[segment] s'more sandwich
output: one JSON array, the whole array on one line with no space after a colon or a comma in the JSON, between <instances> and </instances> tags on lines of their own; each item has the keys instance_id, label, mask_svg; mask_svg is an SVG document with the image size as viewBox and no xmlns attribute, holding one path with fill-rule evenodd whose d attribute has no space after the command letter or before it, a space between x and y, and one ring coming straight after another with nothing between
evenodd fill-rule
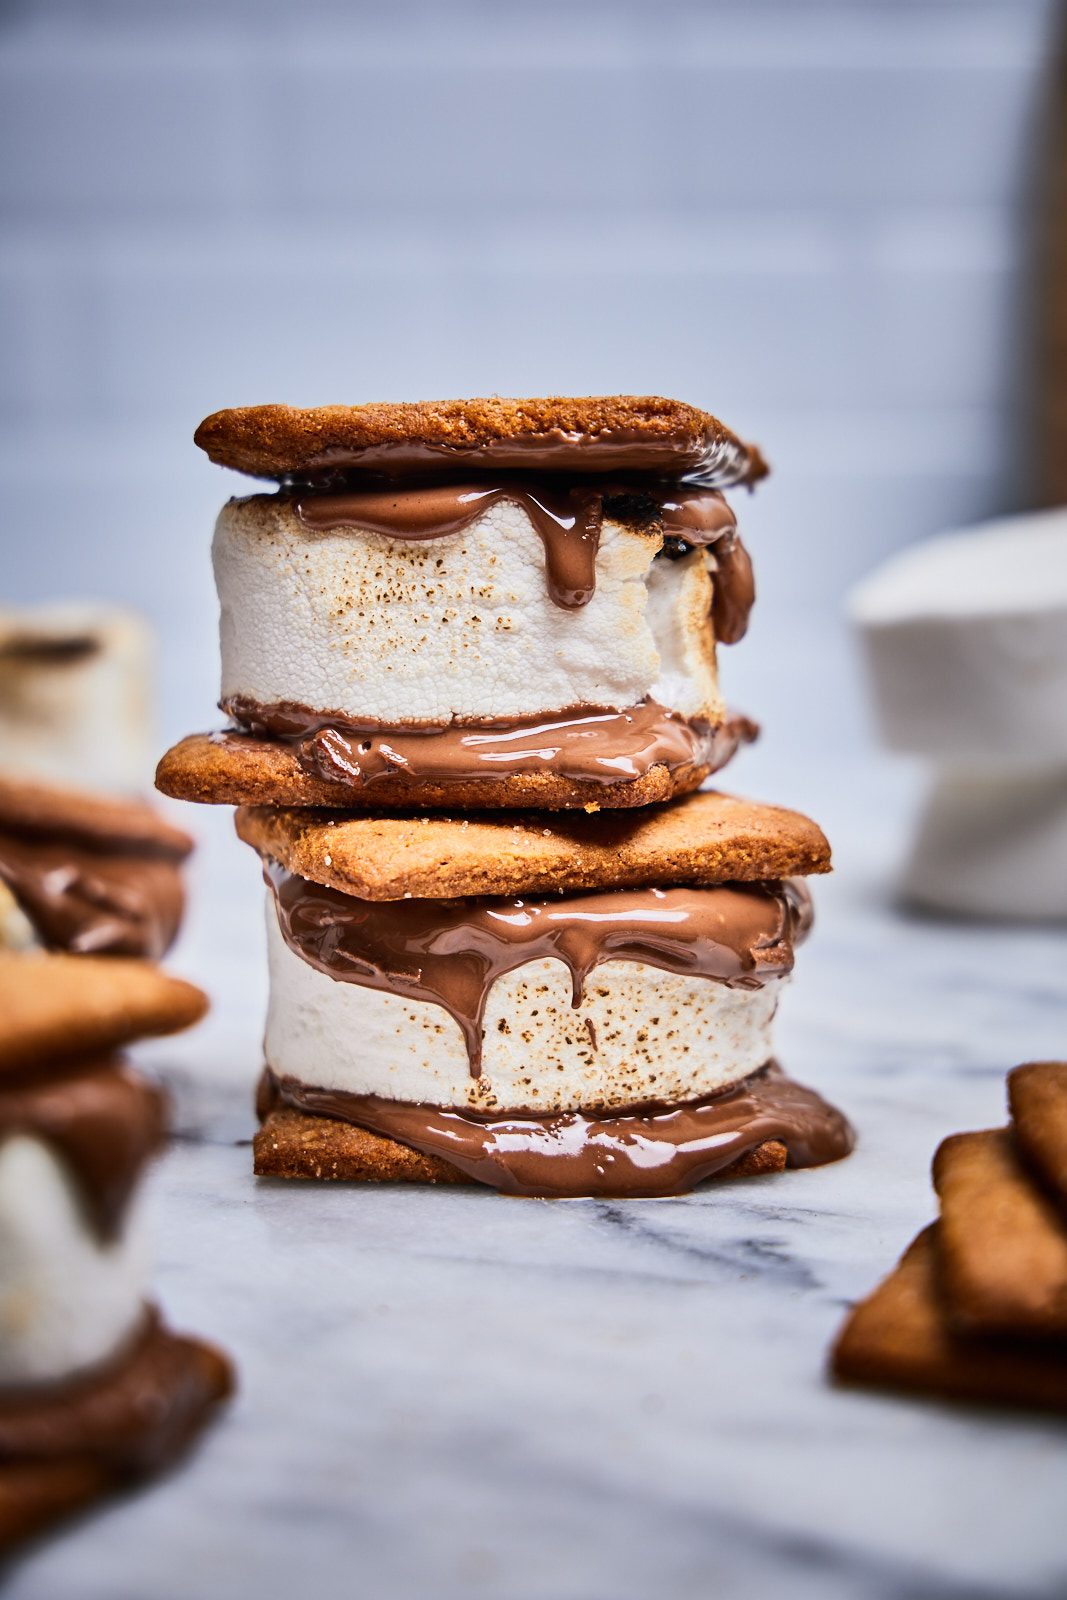
<instances>
[{"instance_id":1,"label":"s'more sandwich","mask_svg":"<svg viewBox=\"0 0 1067 1600\"><path fill-rule=\"evenodd\" d=\"M232 728L186 739L162 758L156 782L174 797L238 804L238 834L260 854L267 883L271 990L254 1165L262 1176L479 1182L513 1195L676 1195L708 1177L818 1164L848 1154L853 1136L842 1115L777 1068L771 1032L778 996L812 920L805 876L829 870L829 849L816 824L792 812L695 790L756 730L724 709L715 647L741 639L755 594L751 565L722 489L762 478L764 461L709 414L660 398L613 397L218 412L195 435L214 461L277 481L276 492L230 501L218 520L213 554L221 605L222 697Z\"/></svg>"},{"instance_id":2,"label":"s'more sandwich","mask_svg":"<svg viewBox=\"0 0 1067 1600\"><path fill-rule=\"evenodd\" d=\"M747 719L727 716L719 688L714 646L742 638L754 595L751 566L721 486L753 483L767 471L761 459L712 416L671 400L618 398L480 401L299 409L273 405L220 412L203 422L194 437L214 462L278 482L278 491L230 500L217 520L213 556L221 609L222 700L236 731L188 738L163 757L156 783L167 794L201 801L340 806L562 807L643 805L693 790L755 732Z\"/></svg>"},{"instance_id":3,"label":"s'more sandwich","mask_svg":"<svg viewBox=\"0 0 1067 1600\"><path fill-rule=\"evenodd\" d=\"M166 1107L161 1090L124 1060L122 1049L143 1036L175 1033L199 1020L208 1005L201 991L139 960L43 953L31 958L0 952L0 1554L102 1495L164 1470L188 1448L233 1383L229 1360L211 1346L168 1330L149 1294L149 1256L139 1187L146 1167L163 1142Z\"/></svg>"}]
</instances>

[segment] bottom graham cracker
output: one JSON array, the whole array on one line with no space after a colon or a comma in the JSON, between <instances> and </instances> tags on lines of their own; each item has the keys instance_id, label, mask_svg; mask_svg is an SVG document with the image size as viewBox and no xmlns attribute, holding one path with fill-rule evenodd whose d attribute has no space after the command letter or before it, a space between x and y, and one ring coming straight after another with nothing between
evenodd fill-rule
<instances>
[{"instance_id":1,"label":"bottom graham cracker","mask_svg":"<svg viewBox=\"0 0 1067 1600\"><path fill-rule=\"evenodd\" d=\"M941 1398L989 1404L1003 1404L1060 1412L1067 1412L1067 1354L1063 1348L1031 1341L972 1337L955 1333L945 1310L939 1278L938 1225L934 1223L918 1235L888 1278L851 1312L831 1356L831 1374L843 1381Z\"/></svg>"},{"instance_id":2,"label":"bottom graham cracker","mask_svg":"<svg viewBox=\"0 0 1067 1600\"><path fill-rule=\"evenodd\" d=\"M254 1171L257 1176L328 1180L474 1184L472 1179L443 1158L422 1153L399 1142L339 1120L311 1115L284 1106L267 1111L263 1122L253 1141ZM783 1172L787 1157L786 1145L770 1139L748 1151L713 1177L720 1179Z\"/></svg>"}]
</instances>

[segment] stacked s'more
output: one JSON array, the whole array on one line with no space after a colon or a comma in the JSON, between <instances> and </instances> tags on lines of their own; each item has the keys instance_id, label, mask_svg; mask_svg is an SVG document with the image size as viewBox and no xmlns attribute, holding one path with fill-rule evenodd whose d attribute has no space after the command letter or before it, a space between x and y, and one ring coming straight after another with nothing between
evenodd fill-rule
<instances>
[{"instance_id":1,"label":"stacked s'more","mask_svg":"<svg viewBox=\"0 0 1067 1600\"><path fill-rule=\"evenodd\" d=\"M138 616L112 606L83 603L0 609L0 950L48 950L160 960L177 935L184 907L181 869L193 842L137 796L148 786L153 717L150 690L153 647L149 628Z\"/></svg>"},{"instance_id":2,"label":"stacked s'more","mask_svg":"<svg viewBox=\"0 0 1067 1600\"><path fill-rule=\"evenodd\" d=\"M701 410L660 398L615 397L229 410L206 419L195 438L214 462L275 482L275 491L229 501L218 518L213 555L221 605L222 697L230 728L185 739L159 763L157 786L176 798L238 805L237 831L263 858L271 982L255 1171L284 1177L479 1182L512 1195L669 1195L717 1174L759 1173L835 1160L849 1152L852 1133L839 1113L775 1066L771 1030L779 993L812 918L804 877L829 870L829 850L817 826L797 814L698 789L756 730L723 707L715 648L742 638L754 596L751 565L722 489L755 483L767 471L758 453Z\"/></svg>"},{"instance_id":3,"label":"stacked s'more","mask_svg":"<svg viewBox=\"0 0 1067 1600\"><path fill-rule=\"evenodd\" d=\"M121 1052L141 1037L178 1032L199 1020L208 1005L201 991L139 959L43 952L33 957L0 952L0 1554L108 1492L158 1473L185 1451L233 1385L228 1358L200 1340L174 1334L165 1326L148 1293L149 1264L139 1187L145 1168L162 1144L166 1104L160 1089L131 1066Z\"/></svg>"}]
</instances>

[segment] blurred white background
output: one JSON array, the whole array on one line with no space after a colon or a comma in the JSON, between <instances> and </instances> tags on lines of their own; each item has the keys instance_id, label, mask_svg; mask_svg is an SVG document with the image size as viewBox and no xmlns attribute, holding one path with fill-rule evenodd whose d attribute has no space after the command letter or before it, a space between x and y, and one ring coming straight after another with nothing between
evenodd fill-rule
<instances>
[{"instance_id":1,"label":"blurred white background","mask_svg":"<svg viewBox=\"0 0 1067 1600\"><path fill-rule=\"evenodd\" d=\"M208 542L217 505L244 482L211 466L189 442L198 419L221 406L279 400L299 404L498 393L662 392L704 406L765 448L776 475L739 509L756 560L762 598L749 642L724 662L731 698L764 719L766 740L746 761L748 787L810 804L802 775L864 736L838 605L845 588L889 550L941 528L1030 502L1019 448L1029 195L1054 16L1051 0L538 0L387 0L9 0L0 13L3 341L1 470L7 531L2 597L107 596L145 609L162 636L162 741L211 723L218 680Z\"/></svg>"}]
</instances>

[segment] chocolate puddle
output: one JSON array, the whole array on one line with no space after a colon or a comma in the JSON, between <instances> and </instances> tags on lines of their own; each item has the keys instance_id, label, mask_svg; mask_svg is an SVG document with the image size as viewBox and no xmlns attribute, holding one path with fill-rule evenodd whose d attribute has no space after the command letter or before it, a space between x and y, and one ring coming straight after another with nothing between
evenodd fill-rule
<instances>
[{"instance_id":1,"label":"chocolate puddle","mask_svg":"<svg viewBox=\"0 0 1067 1600\"><path fill-rule=\"evenodd\" d=\"M0 1079L0 1142L18 1134L32 1135L51 1145L75 1177L94 1228L103 1241L112 1241L119 1236L125 1212L144 1165L163 1143L166 1101L163 1091L115 1058L77 1064L66 1077L41 1079L25 1073L18 1081Z\"/></svg>"},{"instance_id":2,"label":"chocolate puddle","mask_svg":"<svg viewBox=\"0 0 1067 1600\"><path fill-rule=\"evenodd\" d=\"M297 514L306 525L321 532L349 526L404 540L425 541L461 532L500 499L511 499L523 508L540 537L544 549L548 590L555 605L571 610L588 604L595 591L595 567L603 513L659 531L674 549L723 544L722 577L716 576L716 594L720 585L731 594L719 604L723 620L734 636L716 633L723 643L733 642L744 633L755 590L744 603L746 584L751 588L751 565L746 578L740 568L748 559L737 537L734 515L720 493L713 489L614 483L594 487L537 480L498 481L421 485L303 495L295 501Z\"/></svg>"},{"instance_id":3,"label":"chocolate puddle","mask_svg":"<svg viewBox=\"0 0 1067 1600\"><path fill-rule=\"evenodd\" d=\"M362 789L385 777L400 773L414 782L502 780L516 774L545 773L607 785L638 779L658 764L673 773L689 766L714 771L726 764L740 744L754 740L758 730L746 717L736 715L717 728L700 719L688 719L649 700L622 712L588 706L521 718L390 727L288 702L263 704L243 696L230 696L219 705L245 732L288 743L304 771L328 781Z\"/></svg>"},{"instance_id":4,"label":"chocolate puddle","mask_svg":"<svg viewBox=\"0 0 1067 1600\"><path fill-rule=\"evenodd\" d=\"M480 1118L473 1113L309 1087L292 1078L270 1075L265 1097L314 1115L335 1117L449 1161L473 1180L510 1195L545 1197L655 1198L683 1194L767 1140L779 1140L787 1146L789 1167L819 1166L845 1157L854 1145L854 1134L846 1119L815 1092L787 1078L773 1062L738 1085L700 1101L623 1113L513 1114Z\"/></svg>"},{"instance_id":5,"label":"chocolate puddle","mask_svg":"<svg viewBox=\"0 0 1067 1600\"><path fill-rule=\"evenodd\" d=\"M442 1006L463 1032L472 1078L480 1076L484 1011L491 986L502 975L546 956L564 962L572 976L572 1006L580 1007L585 979L602 962L621 959L645 963L672 973L695 975L742 989L755 989L791 971L794 947L810 928L810 895L801 880L694 888L593 891L556 898L483 897L367 902L301 878L268 859L263 874L271 889L283 938L304 961L333 978Z\"/></svg>"},{"instance_id":6,"label":"chocolate puddle","mask_svg":"<svg viewBox=\"0 0 1067 1600\"><path fill-rule=\"evenodd\" d=\"M0 876L46 946L79 954L104 953L159 960L176 937L185 901L178 862L175 856L108 853L64 841L31 838L0 830Z\"/></svg>"}]
</instances>

